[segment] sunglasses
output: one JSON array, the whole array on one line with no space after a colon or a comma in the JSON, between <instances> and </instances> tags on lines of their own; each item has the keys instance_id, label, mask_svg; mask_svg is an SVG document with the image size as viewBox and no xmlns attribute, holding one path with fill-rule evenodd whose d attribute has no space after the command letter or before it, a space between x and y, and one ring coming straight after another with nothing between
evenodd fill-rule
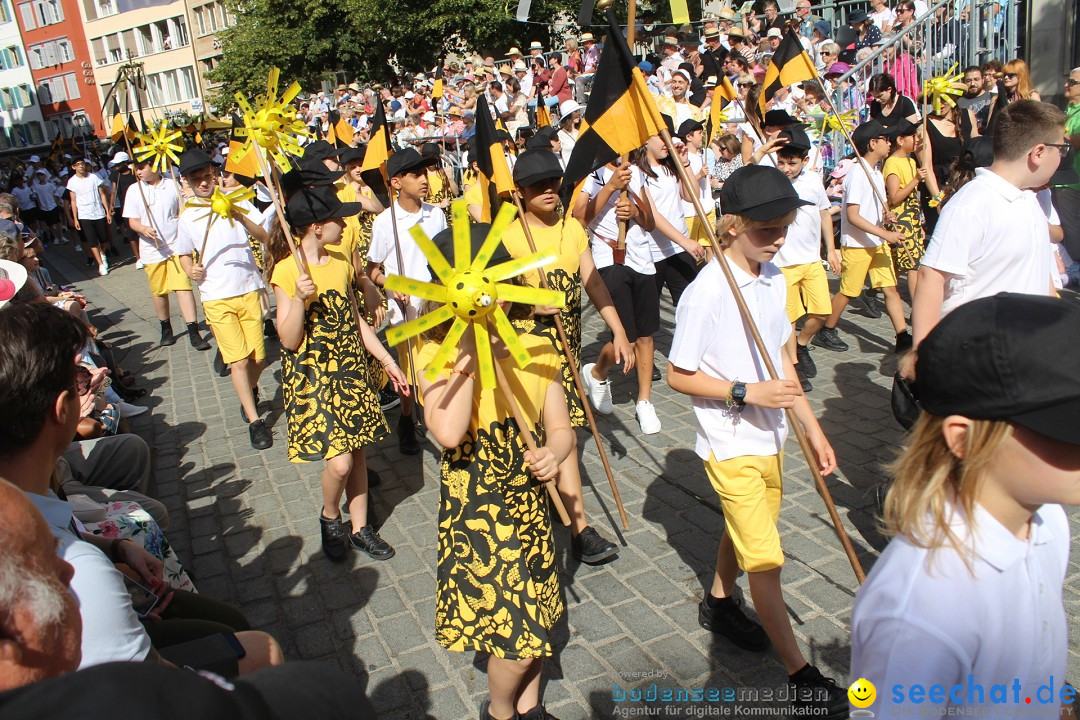
<instances>
[{"instance_id":1,"label":"sunglasses","mask_svg":"<svg viewBox=\"0 0 1080 720\"><path fill-rule=\"evenodd\" d=\"M1075 86L1080 85L1080 80L1075 80L1070 78L1065 80L1065 86L1070 88Z\"/></svg>"},{"instance_id":2,"label":"sunglasses","mask_svg":"<svg viewBox=\"0 0 1080 720\"><path fill-rule=\"evenodd\" d=\"M1006 78L1010 78L1014 79L1018 77L1017 73L1004 73L1003 77Z\"/></svg>"},{"instance_id":3,"label":"sunglasses","mask_svg":"<svg viewBox=\"0 0 1080 720\"><path fill-rule=\"evenodd\" d=\"M1049 147L1054 147L1058 149L1061 157L1065 157L1072 151L1072 146L1068 143L1045 143Z\"/></svg>"}]
</instances>

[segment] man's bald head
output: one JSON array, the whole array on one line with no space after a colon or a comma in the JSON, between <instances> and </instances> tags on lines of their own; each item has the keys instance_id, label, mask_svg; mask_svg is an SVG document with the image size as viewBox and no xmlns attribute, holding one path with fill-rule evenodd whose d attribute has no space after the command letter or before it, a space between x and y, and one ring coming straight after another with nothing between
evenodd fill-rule
<instances>
[{"instance_id":1,"label":"man's bald head","mask_svg":"<svg viewBox=\"0 0 1080 720\"><path fill-rule=\"evenodd\" d=\"M74 572L72 567L56 555L57 542L40 513L23 491L0 479L0 547L5 548L0 554L0 692L76 670L81 660L81 618L74 598L68 587Z\"/></svg>"}]
</instances>

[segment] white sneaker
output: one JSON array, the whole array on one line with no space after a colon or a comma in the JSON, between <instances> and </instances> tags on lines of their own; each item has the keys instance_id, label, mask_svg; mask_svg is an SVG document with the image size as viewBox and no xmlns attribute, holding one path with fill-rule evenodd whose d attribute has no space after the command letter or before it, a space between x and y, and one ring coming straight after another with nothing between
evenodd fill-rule
<instances>
[{"instance_id":1,"label":"white sneaker","mask_svg":"<svg viewBox=\"0 0 1080 720\"><path fill-rule=\"evenodd\" d=\"M81 243L76 243L75 246L75 251L79 253L83 253L84 251L81 245Z\"/></svg>"},{"instance_id":2,"label":"white sneaker","mask_svg":"<svg viewBox=\"0 0 1080 720\"><path fill-rule=\"evenodd\" d=\"M643 400L636 403L636 415L642 433L648 435L660 433L661 428L661 423L651 402L646 400Z\"/></svg>"},{"instance_id":3,"label":"white sneaker","mask_svg":"<svg viewBox=\"0 0 1080 720\"><path fill-rule=\"evenodd\" d=\"M138 260L135 265L136 269L143 269L144 265L142 261Z\"/></svg>"},{"instance_id":4,"label":"white sneaker","mask_svg":"<svg viewBox=\"0 0 1080 720\"><path fill-rule=\"evenodd\" d=\"M99 276L107 276L109 272L109 268L107 262L105 262L99 266Z\"/></svg>"},{"instance_id":5,"label":"white sneaker","mask_svg":"<svg viewBox=\"0 0 1080 720\"><path fill-rule=\"evenodd\" d=\"M581 377L584 388L589 398L590 403L596 411L602 414L611 414L613 409L610 380L601 381L595 378L592 373L595 363L588 363L581 368Z\"/></svg>"},{"instance_id":6,"label":"white sneaker","mask_svg":"<svg viewBox=\"0 0 1080 720\"><path fill-rule=\"evenodd\" d=\"M143 406L139 406L122 401L115 404L115 406L119 411L121 418L135 417L148 411L148 408Z\"/></svg>"},{"instance_id":7,"label":"white sneaker","mask_svg":"<svg viewBox=\"0 0 1080 720\"><path fill-rule=\"evenodd\" d=\"M62 242L61 241L60 237L54 237L52 241L53 246L54 245L58 245Z\"/></svg>"}]
</instances>

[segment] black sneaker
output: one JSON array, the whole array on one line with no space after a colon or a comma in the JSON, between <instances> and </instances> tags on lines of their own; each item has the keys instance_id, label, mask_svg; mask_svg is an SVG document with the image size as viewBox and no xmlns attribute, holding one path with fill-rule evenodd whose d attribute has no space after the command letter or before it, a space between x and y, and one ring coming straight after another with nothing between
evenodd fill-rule
<instances>
[{"instance_id":1,"label":"black sneaker","mask_svg":"<svg viewBox=\"0 0 1080 720\"><path fill-rule=\"evenodd\" d=\"M816 667L808 664L803 668L789 677L789 682L795 686L795 698L791 703L795 714L837 720L849 717L850 707L846 688L840 688L832 678L824 677Z\"/></svg>"},{"instance_id":2,"label":"black sneaker","mask_svg":"<svg viewBox=\"0 0 1080 720\"><path fill-rule=\"evenodd\" d=\"M269 318L264 319L263 327L264 337L268 339L278 339L278 335L273 320Z\"/></svg>"},{"instance_id":3,"label":"black sneaker","mask_svg":"<svg viewBox=\"0 0 1080 720\"><path fill-rule=\"evenodd\" d=\"M901 354L913 348L913 339L909 330L906 329L896 335L896 341L894 350L894 354Z\"/></svg>"},{"instance_id":4,"label":"black sneaker","mask_svg":"<svg viewBox=\"0 0 1080 720\"><path fill-rule=\"evenodd\" d=\"M796 372L798 381L800 382L801 388L804 393L811 391L813 387L802 368L802 363L800 362L795 365Z\"/></svg>"},{"instance_id":5,"label":"black sneaker","mask_svg":"<svg viewBox=\"0 0 1080 720\"><path fill-rule=\"evenodd\" d=\"M189 331L189 340L192 347L199 351L204 351L208 350L212 347L200 333Z\"/></svg>"},{"instance_id":6,"label":"black sneaker","mask_svg":"<svg viewBox=\"0 0 1080 720\"><path fill-rule=\"evenodd\" d=\"M386 541L382 539L374 528L369 524L349 536L349 540L353 547L363 552L372 558L378 560L387 560L395 556L395 551Z\"/></svg>"},{"instance_id":7,"label":"black sneaker","mask_svg":"<svg viewBox=\"0 0 1080 720\"><path fill-rule=\"evenodd\" d=\"M797 365L801 367L806 378L815 378L817 374L817 369L808 346L804 346L796 342L796 351Z\"/></svg>"},{"instance_id":8,"label":"black sneaker","mask_svg":"<svg viewBox=\"0 0 1080 720\"><path fill-rule=\"evenodd\" d=\"M162 331L161 338L159 342L159 346L170 346L176 344L176 338L171 327L161 329Z\"/></svg>"},{"instance_id":9,"label":"black sneaker","mask_svg":"<svg viewBox=\"0 0 1080 720\"><path fill-rule=\"evenodd\" d=\"M848 344L841 339L836 328L822 327L812 338L811 343L816 346L839 352L847 351L849 348Z\"/></svg>"},{"instance_id":10,"label":"black sneaker","mask_svg":"<svg viewBox=\"0 0 1080 720\"><path fill-rule=\"evenodd\" d=\"M392 383L388 382L379 392L380 407L384 411L397 407L400 403L400 397L394 389Z\"/></svg>"},{"instance_id":11,"label":"black sneaker","mask_svg":"<svg viewBox=\"0 0 1080 720\"><path fill-rule=\"evenodd\" d=\"M322 548L327 557L333 560L340 560L348 550L349 544L341 516L334 519L327 519L320 514Z\"/></svg>"},{"instance_id":12,"label":"black sneaker","mask_svg":"<svg viewBox=\"0 0 1080 720\"><path fill-rule=\"evenodd\" d=\"M271 431L266 426L261 418L249 424L249 433L251 446L257 450L264 450L273 446L273 439Z\"/></svg>"},{"instance_id":13,"label":"black sneaker","mask_svg":"<svg viewBox=\"0 0 1080 720\"><path fill-rule=\"evenodd\" d=\"M586 564L597 564L618 554L618 546L604 538L593 528L589 525L577 536L572 538L572 554L578 560Z\"/></svg>"},{"instance_id":14,"label":"black sneaker","mask_svg":"<svg viewBox=\"0 0 1080 720\"><path fill-rule=\"evenodd\" d=\"M709 607L704 600L699 605L699 625L712 632L726 637L739 648L750 651L759 652L766 650L771 644L763 627L746 616L736 602L730 597L721 599L717 608Z\"/></svg>"},{"instance_id":15,"label":"black sneaker","mask_svg":"<svg viewBox=\"0 0 1080 720\"><path fill-rule=\"evenodd\" d=\"M517 720L559 720L548 713L543 705L539 705L524 714L520 713L516 714Z\"/></svg>"},{"instance_id":16,"label":"black sneaker","mask_svg":"<svg viewBox=\"0 0 1080 720\"><path fill-rule=\"evenodd\" d=\"M654 367L652 372L651 379L654 382L659 382L662 378L661 372L658 367L654 363Z\"/></svg>"},{"instance_id":17,"label":"black sneaker","mask_svg":"<svg viewBox=\"0 0 1080 720\"><path fill-rule=\"evenodd\" d=\"M398 421L397 432L399 439L399 449L402 454L409 455L417 455L420 451L419 442L415 425L411 416L402 415Z\"/></svg>"},{"instance_id":18,"label":"black sneaker","mask_svg":"<svg viewBox=\"0 0 1080 720\"><path fill-rule=\"evenodd\" d=\"M259 391L257 387L253 389L252 394L257 416L259 415L258 411L258 407L260 403ZM247 417L242 405L241 403L240 408L241 416L245 423L249 423L250 421Z\"/></svg>"},{"instance_id":19,"label":"black sneaker","mask_svg":"<svg viewBox=\"0 0 1080 720\"><path fill-rule=\"evenodd\" d=\"M862 308L861 312L868 317L873 318L880 318L882 314L882 304L873 291L869 289L865 289L860 297Z\"/></svg>"},{"instance_id":20,"label":"black sneaker","mask_svg":"<svg viewBox=\"0 0 1080 720\"><path fill-rule=\"evenodd\" d=\"M215 354L213 362L213 368L219 377L228 377L230 374L229 366L224 362L219 349L218 349Z\"/></svg>"}]
</instances>

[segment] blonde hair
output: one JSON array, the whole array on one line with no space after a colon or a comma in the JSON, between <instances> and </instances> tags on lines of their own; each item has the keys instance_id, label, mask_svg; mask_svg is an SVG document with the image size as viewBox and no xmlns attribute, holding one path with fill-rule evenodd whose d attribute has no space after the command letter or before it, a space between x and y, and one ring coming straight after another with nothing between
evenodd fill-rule
<instances>
[{"instance_id":1,"label":"blonde hair","mask_svg":"<svg viewBox=\"0 0 1080 720\"><path fill-rule=\"evenodd\" d=\"M745 215L733 214L723 214L718 221L715 229L717 238L725 248L730 246L732 238L747 232L767 227L774 227L778 225L789 225L794 222L798 210L792 210L782 216L766 221L755 220ZM735 230L735 235L728 234L730 230Z\"/></svg>"},{"instance_id":2,"label":"blonde hair","mask_svg":"<svg viewBox=\"0 0 1080 720\"><path fill-rule=\"evenodd\" d=\"M952 546L971 568L972 548L964 545L950 526L953 508L958 509L971 523L983 479L989 466L993 463L1002 444L1012 433L1012 426L1005 420L972 420L963 442L963 457L959 457L950 450L943 434L945 419L923 411L912 431L910 444L887 469L895 479L884 504L885 533L891 535L903 534L916 546L933 550L945 546Z\"/></svg>"}]
</instances>

